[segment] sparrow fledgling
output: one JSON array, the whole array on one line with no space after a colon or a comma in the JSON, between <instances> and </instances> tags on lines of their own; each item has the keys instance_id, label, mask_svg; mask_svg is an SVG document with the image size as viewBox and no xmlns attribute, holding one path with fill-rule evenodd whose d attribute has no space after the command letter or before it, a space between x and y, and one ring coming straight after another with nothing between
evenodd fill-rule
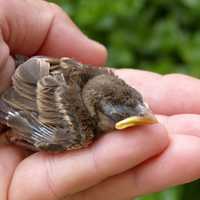
<instances>
[{"instance_id":1,"label":"sparrow fledgling","mask_svg":"<svg viewBox=\"0 0 200 200\"><path fill-rule=\"evenodd\" d=\"M36 56L29 59L19 65L12 78L12 86L0 96L0 121L15 130L8 135L10 141L36 151L42 150L55 152L80 148L85 147L98 136L114 129L122 129L136 125L156 123L156 119L149 108L144 102L140 93L120 79L109 69L92 67L80 63L70 58L63 58L59 59L40 56Z\"/></svg>"}]
</instances>

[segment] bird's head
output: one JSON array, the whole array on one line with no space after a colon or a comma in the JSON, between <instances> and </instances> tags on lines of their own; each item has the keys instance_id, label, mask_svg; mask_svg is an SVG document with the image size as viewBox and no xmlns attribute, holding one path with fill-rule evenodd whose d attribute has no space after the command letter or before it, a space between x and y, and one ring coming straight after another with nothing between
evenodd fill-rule
<instances>
[{"instance_id":1,"label":"bird's head","mask_svg":"<svg viewBox=\"0 0 200 200\"><path fill-rule=\"evenodd\" d=\"M143 99L140 93L136 90L125 83L124 81L113 75L106 74L102 74L95 77L89 80L83 89L82 97L85 104L91 116L96 119L97 123L98 130L105 132L110 130L117 129L125 129L125 128L137 125L150 124L158 122L146 103L144 103Z\"/></svg>"}]
</instances>

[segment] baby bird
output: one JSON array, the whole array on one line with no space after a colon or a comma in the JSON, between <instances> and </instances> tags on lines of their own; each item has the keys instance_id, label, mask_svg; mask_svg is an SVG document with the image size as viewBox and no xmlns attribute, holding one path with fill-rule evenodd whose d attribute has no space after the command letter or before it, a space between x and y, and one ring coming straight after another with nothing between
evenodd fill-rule
<instances>
[{"instance_id":1,"label":"baby bird","mask_svg":"<svg viewBox=\"0 0 200 200\"><path fill-rule=\"evenodd\" d=\"M60 152L66 150L78 149L86 146L102 134L115 129L123 129L131 126L156 123L157 121L149 108L144 102L140 93L120 79L109 69L93 67L82 64L73 59L64 57L59 59L41 56L35 56L20 64L16 70L12 78L12 86L1 95L0 100L0 122L13 129L13 131L7 134L10 141L16 144L24 146L32 150L37 151L41 150L53 152Z\"/></svg>"}]
</instances>

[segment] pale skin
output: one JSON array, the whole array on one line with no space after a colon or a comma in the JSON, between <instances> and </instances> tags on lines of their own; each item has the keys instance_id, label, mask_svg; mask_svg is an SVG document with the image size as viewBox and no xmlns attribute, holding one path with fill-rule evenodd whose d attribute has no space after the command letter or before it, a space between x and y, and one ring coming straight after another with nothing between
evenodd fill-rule
<instances>
[{"instance_id":1,"label":"pale skin","mask_svg":"<svg viewBox=\"0 0 200 200\"><path fill-rule=\"evenodd\" d=\"M124 131L120 131L107 134L88 148L54 155L40 152L33 154L13 145L5 144L2 133L0 149L0 200L57 200L61 199L70 200L129 200L134 197L162 190L168 187L192 181L200 177L200 161L199 157L200 147L200 105L200 81L191 77L178 74L162 76L154 73L136 70L116 70L118 75L140 91L159 119L160 123L155 125L133 128ZM0 84L0 91L4 90L9 86L11 76L14 71L14 64L11 55L15 53L29 55L39 54L59 57L64 56L74 57L82 62L97 65L104 64L107 54L104 47L84 36L64 12L56 6L40 0L14 0L8 1L0 0L0 71L1 75Z\"/></svg>"}]
</instances>

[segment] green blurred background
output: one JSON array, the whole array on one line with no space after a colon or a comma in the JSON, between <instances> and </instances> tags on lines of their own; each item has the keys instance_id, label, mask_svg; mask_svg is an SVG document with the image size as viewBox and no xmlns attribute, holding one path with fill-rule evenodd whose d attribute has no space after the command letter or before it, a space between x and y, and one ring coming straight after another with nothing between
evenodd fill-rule
<instances>
[{"instance_id":1,"label":"green blurred background","mask_svg":"<svg viewBox=\"0 0 200 200\"><path fill-rule=\"evenodd\" d=\"M178 72L192 75L196 77L200 77L200 0L137 0L116 0L114 1L108 0L53 0L52 1L62 6L81 29L84 32L90 37L104 44L109 49L109 56L108 65L114 67L119 67L138 68L152 71L164 74ZM194 181L196 182L169 189L165 191L139 198L139 200L196 200L200 199L200 181Z\"/></svg>"}]
</instances>

